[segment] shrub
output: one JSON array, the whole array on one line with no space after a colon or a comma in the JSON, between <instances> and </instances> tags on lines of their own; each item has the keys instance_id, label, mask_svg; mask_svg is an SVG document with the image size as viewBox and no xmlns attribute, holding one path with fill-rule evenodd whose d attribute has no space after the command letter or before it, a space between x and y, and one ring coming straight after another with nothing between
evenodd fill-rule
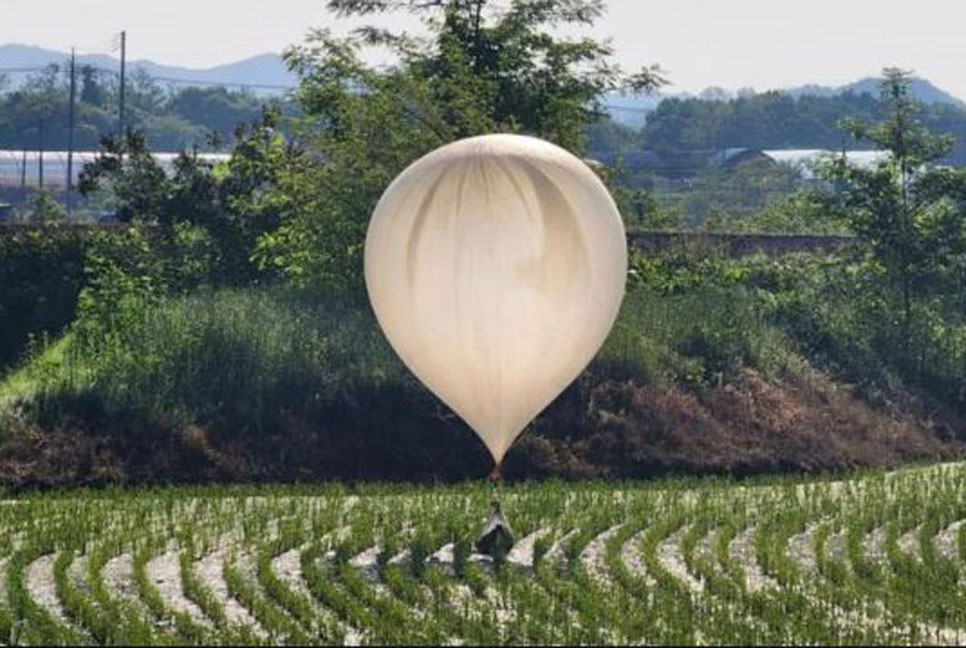
<instances>
[{"instance_id":1,"label":"shrub","mask_svg":"<svg viewBox=\"0 0 966 648\"><path fill-rule=\"evenodd\" d=\"M0 229L0 332L0 374L24 355L30 337L55 336L73 319L77 296L82 284L82 269L84 233L79 229L54 225L49 225L39 228L26 228L12 227Z\"/></svg>"}]
</instances>

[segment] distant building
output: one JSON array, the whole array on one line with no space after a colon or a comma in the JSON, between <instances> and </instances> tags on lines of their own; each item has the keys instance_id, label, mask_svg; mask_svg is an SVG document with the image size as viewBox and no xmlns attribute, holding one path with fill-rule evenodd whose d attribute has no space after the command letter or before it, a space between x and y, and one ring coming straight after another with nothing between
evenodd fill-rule
<instances>
[{"instance_id":1,"label":"distant building","mask_svg":"<svg viewBox=\"0 0 966 648\"><path fill-rule=\"evenodd\" d=\"M761 155L779 164L793 166L806 179L813 179L819 164L823 161L840 157L844 153L817 149L791 149L789 150L768 150L760 151ZM871 168L888 159L890 155L889 151L875 150L869 151L845 151L844 154L847 162L851 165L862 168Z\"/></svg>"},{"instance_id":2,"label":"distant building","mask_svg":"<svg viewBox=\"0 0 966 648\"><path fill-rule=\"evenodd\" d=\"M37 151L7 150L0 150L0 187L18 187L22 184L29 188L39 186L42 169L44 186L56 189L67 188L67 151L44 151L42 155ZM99 153L86 151L73 152L72 175L75 188L81 171L86 164L93 161ZM175 161L179 154L175 153L154 153L153 156L164 170L173 172ZM217 153L199 153L199 158L210 163L216 163L229 159L229 154Z\"/></svg>"}]
</instances>

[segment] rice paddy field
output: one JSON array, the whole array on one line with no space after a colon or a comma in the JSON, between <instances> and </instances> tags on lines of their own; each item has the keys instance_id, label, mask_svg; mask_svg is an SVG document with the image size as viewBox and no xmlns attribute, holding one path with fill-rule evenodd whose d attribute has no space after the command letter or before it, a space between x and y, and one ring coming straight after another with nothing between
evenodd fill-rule
<instances>
[{"instance_id":1,"label":"rice paddy field","mask_svg":"<svg viewBox=\"0 0 966 648\"><path fill-rule=\"evenodd\" d=\"M497 559L472 553L472 543L487 517L493 492L480 484L436 487L366 486L211 488L59 493L6 499L0 507L0 643L13 644L529 644L964 643L966 632L966 464L949 464L825 481L778 480L738 483L726 480L642 483L528 484L504 487L499 494L517 539L510 553Z\"/></svg>"}]
</instances>

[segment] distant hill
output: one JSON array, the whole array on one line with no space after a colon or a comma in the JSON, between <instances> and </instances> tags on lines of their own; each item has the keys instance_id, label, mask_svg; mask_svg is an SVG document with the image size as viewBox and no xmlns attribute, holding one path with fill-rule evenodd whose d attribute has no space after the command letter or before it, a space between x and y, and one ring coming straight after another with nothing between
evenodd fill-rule
<instances>
[{"instance_id":1,"label":"distant hill","mask_svg":"<svg viewBox=\"0 0 966 648\"><path fill-rule=\"evenodd\" d=\"M128 60L128 70L133 71L140 68L158 80L182 85L195 83L200 85L219 84L242 86L265 91L274 90L279 91L296 85L296 77L286 67L279 55L267 53L224 65L201 69L164 65L148 60ZM0 45L0 73L5 74L13 85L20 83L32 70L45 67L51 64L64 64L70 54L33 46L17 44ZM119 71L120 59L107 55L79 55L77 59L78 65L91 65L104 70ZM2 70L14 70L9 73Z\"/></svg>"},{"instance_id":2,"label":"distant hill","mask_svg":"<svg viewBox=\"0 0 966 648\"><path fill-rule=\"evenodd\" d=\"M257 91L278 91L295 86L297 82L296 75L289 71L278 54L266 53L223 65L201 69L165 65L149 60L129 60L129 70L141 68L158 80L182 85L196 83L200 85L212 84L248 87ZM642 127L647 115L665 99L695 97L709 99L728 99L753 92L749 89L730 90L714 87L697 94L683 92L658 94L638 97L614 93L607 95L604 102L615 121L634 127ZM39 69L51 64L62 64L68 59L68 53L22 44L0 45L0 74L5 74L14 87L31 72L22 70ZM778 90L793 96L811 95L831 96L851 91L857 93L878 93L879 79L869 77L838 87L810 84ZM914 79L911 86L912 95L925 103L945 103L966 109L966 102L937 87L925 79ZM119 71L120 61L112 55L78 55L78 63L112 71ZM4 73L3 70L18 70Z\"/></svg>"},{"instance_id":3,"label":"distant hill","mask_svg":"<svg viewBox=\"0 0 966 648\"><path fill-rule=\"evenodd\" d=\"M753 92L748 89L731 91L716 87L707 89L697 94L684 92L674 93L661 93L651 96L629 96L615 93L606 96L604 102L612 118L623 125L638 128L644 124L647 115L655 109L666 98L698 98L712 100L728 100ZM879 93L880 79L869 77L841 86L836 87L811 84L777 90L794 97L805 96L823 96L828 97L851 92L857 94L869 93L875 95ZM911 95L926 104L946 104L966 109L966 102L939 88L926 79L917 78L912 80L910 87Z\"/></svg>"},{"instance_id":4,"label":"distant hill","mask_svg":"<svg viewBox=\"0 0 966 648\"><path fill-rule=\"evenodd\" d=\"M813 85L807 85L785 89L781 91L792 96L812 95L823 96L833 96L849 92L857 94L869 93L878 95L881 79L869 77L842 86L836 87ZM926 79L916 78L910 83L910 92L913 97L926 104L950 104L962 108L966 108L966 102L939 88Z\"/></svg>"}]
</instances>

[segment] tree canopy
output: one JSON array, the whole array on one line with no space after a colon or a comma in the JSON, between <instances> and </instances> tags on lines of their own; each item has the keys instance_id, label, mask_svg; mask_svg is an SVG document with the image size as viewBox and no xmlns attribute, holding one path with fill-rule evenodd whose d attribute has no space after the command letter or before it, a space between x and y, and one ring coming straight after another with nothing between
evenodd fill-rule
<instances>
[{"instance_id":1,"label":"tree canopy","mask_svg":"<svg viewBox=\"0 0 966 648\"><path fill-rule=\"evenodd\" d=\"M839 150L844 147L852 148L861 144L849 138L837 125L843 118L853 117L868 121L880 121L889 117L889 104L876 94L847 92L836 96L803 95L795 97L776 91L758 94L749 94L732 99L684 98L666 98L647 118L645 126L638 132L618 127L621 132L625 150L642 150L671 151L739 147L765 149L793 148ZM920 119L932 132L957 135L957 143L950 151L947 160L961 164L966 163L966 110L950 104L935 104L921 106ZM592 150L604 150L614 138L606 129L599 129Z\"/></svg>"},{"instance_id":2,"label":"tree canopy","mask_svg":"<svg viewBox=\"0 0 966 648\"><path fill-rule=\"evenodd\" d=\"M212 88L192 87L173 89L163 87L141 70L135 70L126 81L126 123L142 132L148 145L154 150L173 151L216 143L230 142L235 124L257 120L263 103L279 101L219 87ZM65 66L54 65L41 74L34 75L17 88L0 93L0 149L25 149L66 150L68 141L69 79ZM76 150L96 150L102 138L117 132L118 83L116 79L89 66L81 66L76 70L77 94L76 98L74 144Z\"/></svg>"},{"instance_id":3,"label":"tree canopy","mask_svg":"<svg viewBox=\"0 0 966 648\"><path fill-rule=\"evenodd\" d=\"M428 35L417 37L375 25L361 27L346 38L324 29L314 31L305 44L290 49L285 56L301 79L296 95L307 118L294 129L300 144L322 163L308 167L283 180L288 187L297 186L300 199L282 218L280 229L262 238L255 255L263 263L297 277L327 277L337 282L361 280L360 257L369 215L383 190L399 172L420 156L445 143L476 134L499 132L524 133L542 137L580 154L585 150L587 127L602 115L601 97L610 90L650 91L664 82L657 67L647 67L628 75L612 62L610 45L590 38L564 38L553 31L563 25L590 25L604 12L602 0L515 0L499 11L486 0L440 0L397 2L382 0L329 0L327 7L341 17L377 16L404 9L421 17ZM362 49L373 46L387 48L394 60L389 66L375 67L363 61Z\"/></svg>"}]
</instances>

